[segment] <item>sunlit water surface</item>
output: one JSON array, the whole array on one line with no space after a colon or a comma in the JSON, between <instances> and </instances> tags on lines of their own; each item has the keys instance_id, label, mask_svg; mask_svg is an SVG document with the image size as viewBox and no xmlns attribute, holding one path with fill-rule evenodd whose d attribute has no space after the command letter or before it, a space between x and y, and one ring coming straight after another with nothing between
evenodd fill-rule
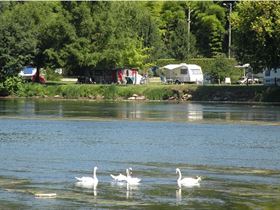
<instances>
[{"instance_id":1,"label":"sunlit water surface","mask_svg":"<svg viewBox=\"0 0 280 210\"><path fill-rule=\"evenodd\" d=\"M110 209L264 209L280 209L280 142L279 135L280 107L269 105L251 105L195 103L126 103L78 101L14 100L0 100L0 209L82 209L87 208ZM124 173L127 167L133 167L133 175L142 179L140 186L129 186L112 182L110 174ZM184 176L202 176L201 187L178 189L176 181L177 177L175 170L179 166ZM100 182L95 190L77 187L75 181L75 176L91 176L94 165L98 167L97 175ZM39 193L57 193L51 198L35 197Z\"/></svg>"}]
</instances>

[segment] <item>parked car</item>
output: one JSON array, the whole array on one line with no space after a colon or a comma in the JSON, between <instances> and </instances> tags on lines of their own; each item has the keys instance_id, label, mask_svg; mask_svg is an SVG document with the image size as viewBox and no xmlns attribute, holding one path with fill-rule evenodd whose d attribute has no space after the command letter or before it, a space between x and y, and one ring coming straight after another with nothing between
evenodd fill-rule
<instances>
[{"instance_id":1,"label":"parked car","mask_svg":"<svg viewBox=\"0 0 280 210\"><path fill-rule=\"evenodd\" d=\"M258 84L262 82L257 78L251 78L243 77L241 78L236 82L239 84L247 84L248 81L248 84Z\"/></svg>"}]
</instances>

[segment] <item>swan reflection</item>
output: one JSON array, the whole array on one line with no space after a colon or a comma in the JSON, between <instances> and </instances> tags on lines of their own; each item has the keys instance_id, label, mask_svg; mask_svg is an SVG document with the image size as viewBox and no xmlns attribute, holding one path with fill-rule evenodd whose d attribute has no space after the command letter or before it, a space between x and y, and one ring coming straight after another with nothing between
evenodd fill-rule
<instances>
[{"instance_id":1,"label":"swan reflection","mask_svg":"<svg viewBox=\"0 0 280 210\"><path fill-rule=\"evenodd\" d=\"M120 182L112 181L111 184L111 186L123 187L127 186L127 183L125 182Z\"/></svg>"},{"instance_id":2,"label":"swan reflection","mask_svg":"<svg viewBox=\"0 0 280 210\"><path fill-rule=\"evenodd\" d=\"M138 186L140 185L134 185L126 184L127 187L126 196L127 199L132 198L133 192L134 191L136 191L140 188Z\"/></svg>"},{"instance_id":3,"label":"swan reflection","mask_svg":"<svg viewBox=\"0 0 280 210\"><path fill-rule=\"evenodd\" d=\"M92 183L80 182L76 182L75 185L77 187L88 189L92 189L93 191L93 195L96 196L97 196L97 183Z\"/></svg>"},{"instance_id":4,"label":"swan reflection","mask_svg":"<svg viewBox=\"0 0 280 210\"><path fill-rule=\"evenodd\" d=\"M176 203L179 204L181 203L182 199L182 197L181 192L182 194L181 189L182 188L176 190Z\"/></svg>"}]
</instances>

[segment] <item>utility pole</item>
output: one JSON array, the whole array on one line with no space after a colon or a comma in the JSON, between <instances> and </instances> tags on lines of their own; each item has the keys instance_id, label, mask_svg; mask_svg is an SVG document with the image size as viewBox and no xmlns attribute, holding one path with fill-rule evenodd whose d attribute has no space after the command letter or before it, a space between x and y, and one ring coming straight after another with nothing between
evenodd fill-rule
<instances>
[{"instance_id":1,"label":"utility pole","mask_svg":"<svg viewBox=\"0 0 280 210\"><path fill-rule=\"evenodd\" d=\"M223 5L227 7L228 9L229 7L228 22L229 23L228 30L228 58L231 58L231 21L232 5L234 3L230 2L226 2L228 3L223 3Z\"/></svg>"},{"instance_id":2,"label":"utility pole","mask_svg":"<svg viewBox=\"0 0 280 210\"><path fill-rule=\"evenodd\" d=\"M191 22L190 18L191 14L191 9L192 8L188 7L188 17L187 21L188 25L187 38L188 45L187 49L188 55L189 57L190 51L190 26Z\"/></svg>"},{"instance_id":3,"label":"utility pole","mask_svg":"<svg viewBox=\"0 0 280 210\"><path fill-rule=\"evenodd\" d=\"M232 57L231 56L231 19L232 7L232 3L229 3L229 19L228 17L229 25L229 30L228 28L229 32L228 47L228 58Z\"/></svg>"}]
</instances>

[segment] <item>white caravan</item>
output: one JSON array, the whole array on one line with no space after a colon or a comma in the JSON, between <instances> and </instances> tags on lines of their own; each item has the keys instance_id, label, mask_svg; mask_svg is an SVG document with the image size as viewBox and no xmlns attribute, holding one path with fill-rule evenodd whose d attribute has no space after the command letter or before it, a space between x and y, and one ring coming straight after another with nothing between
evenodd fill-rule
<instances>
[{"instance_id":1,"label":"white caravan","mask_svg":"<svg viewBox=\"0 0 280 210\"><path fill-rule=\"evenodd\" d=\"M170 64L163 67L163 73L165 78L167 82L176 83L190 83L203 84L203 75L201 67L197 65L193 64L190 64L183 63L179 64Z\"/></svg>"},{"instance_id":2,"label":"white caravan","mask_svg":"<svg viewBox=\"0 0 280 210\"><path fill-rule=\"evenodd\" d=\"M278 69L274 69L268 70L270 69L265 69L263 72L263 77L264 75L263 81L264 85L275 85L280 86L280 68L276 68Z\"/></svg>"}]
</instances>

